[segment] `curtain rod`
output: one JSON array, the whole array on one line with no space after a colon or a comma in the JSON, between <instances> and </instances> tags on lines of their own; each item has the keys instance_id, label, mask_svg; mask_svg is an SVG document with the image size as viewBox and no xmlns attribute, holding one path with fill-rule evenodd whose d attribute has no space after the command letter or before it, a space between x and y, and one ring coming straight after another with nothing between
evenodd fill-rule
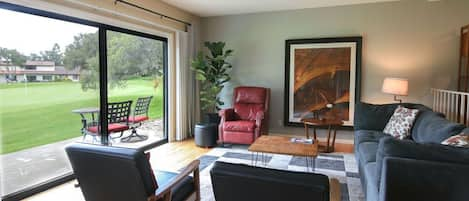
<instances>
[{"instance_id":1,"label":"curtain rod","mask_svg":"<svg viewBox=\"0 0 469 201\"><path fill-rule=\"evenodd\" d=\"M166 18L176 22L178 22L188 26L191 26L191 23L174 18L163 14L149 9L143 7L124 0L115 0L114 3L114 4L121 3L137 8L153 14L160 16L162 18Z\"/></svg>"}]
</instances>

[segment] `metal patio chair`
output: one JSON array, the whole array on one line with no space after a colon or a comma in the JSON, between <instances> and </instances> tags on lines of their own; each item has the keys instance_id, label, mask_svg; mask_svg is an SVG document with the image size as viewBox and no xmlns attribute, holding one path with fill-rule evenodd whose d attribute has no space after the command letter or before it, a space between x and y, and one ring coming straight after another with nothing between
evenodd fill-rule
<instances>
[{"instance_id":1,"label":"metal patio chair","mask_svg":"<svg viewBox=\"0 0 469 201\"><path fill-rule=\"evenodd\" d=\"M142 123L149 119L149 107L153 96L149 96L147 97L141 97L137 99L136 104L134 110L132 114L128 119L128 121L130 124L130 128L132 129L132 133L128 136L121 139L121 142L133 142L133 139L137 138L137 141L143 141L149 138L145 135L140 135L138 134L136 129L142 125Z\"/></svg>"},{"instance_id":2,"label":"metal patio chair","mask_svg":"<svg viewBox=\"0 0 469 201\"><path fill-rule=\"evenodd\" d=\"M122 137L125 130L129 130L129 118L131 107L132 101L130 100L128 101L108 103L108 113L107 115L109 140ZM96 140L96 136L101 136L98 128L99 124L91 126L86 129L86 133L93 136L93 142L97 141ZM116 133L120 133L119 137L111 137L111 134Z\"/></svg>"}]
</instances>

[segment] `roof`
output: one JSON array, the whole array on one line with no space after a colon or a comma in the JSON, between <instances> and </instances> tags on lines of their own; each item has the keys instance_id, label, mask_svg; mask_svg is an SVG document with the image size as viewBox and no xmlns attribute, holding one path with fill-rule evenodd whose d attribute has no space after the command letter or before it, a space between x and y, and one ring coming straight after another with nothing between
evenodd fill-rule
<instances>
[{"instance_id":1,"label":"roof","mask_svg":"<svg viewBox=\"0 0 469 201\"><path fill-rule=\"evenodd\" d=\"M80 73L80 69L78 68L72 69L74 70L69 70L62 66L56 66L54 71L48 71L28 70L18 70L14 71L0 70L0 74L11 74L20 75L24 74L31 75L79 75Z\"/></svg>"},{"instance_id":2,"label":"roof","mask_svg":"<svg viewBox=\"0 0 469 201\"><path fill-rule=\"evenodd\" d=\"M55 62L51 61L28 61L30 60L26 61L24 65L27 66L55 66Z\"/></svg>"}]
</instances>

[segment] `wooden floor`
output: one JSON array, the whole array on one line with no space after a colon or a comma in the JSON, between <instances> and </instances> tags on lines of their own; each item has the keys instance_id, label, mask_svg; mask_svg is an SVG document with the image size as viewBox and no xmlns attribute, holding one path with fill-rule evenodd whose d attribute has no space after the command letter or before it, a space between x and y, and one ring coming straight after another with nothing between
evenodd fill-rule
<instances>
[{"instance_id":1,"label":"wooden floor","mask_svg":"<svg viewBox=\"0 0 469 201\"><path fill-rule=\"evenodd\" d=\"M180 142L168 143L155 148L150 151L151 155L151 160L152 168L156 169L165 170L177 170L183 167L192 161L207 153L211 149L196 147L193 139ZM29 201L53 201L57 200L78 201L85 201L81 192L79 188L73 187L77 182L74 180L56 187L41 193L35 195L24 200Z\"/></svg>"},{"instance_id":2,"label":"wooden floor","mask_svg":"<svg viewBox=\"0 0 469 201\"><path fill-rule=\"evenodd\" d=\"M165 170L172 170L172 171L180 169L196 159L210 151L212 149L206 148L202 148L195 146L193 138L192 139L179 142L168 143L153 149L150 151L151 155L151 164L154 169ZM43 201L64 200L65 197L67 201L85 201L79 188L73 187L77 182L74 180L41 193L35 195L24 200L29 201ZM353 145L336 143L335 150L337 152L346 152L350 153L353 152Z\"/></svg>"}]
</instances>

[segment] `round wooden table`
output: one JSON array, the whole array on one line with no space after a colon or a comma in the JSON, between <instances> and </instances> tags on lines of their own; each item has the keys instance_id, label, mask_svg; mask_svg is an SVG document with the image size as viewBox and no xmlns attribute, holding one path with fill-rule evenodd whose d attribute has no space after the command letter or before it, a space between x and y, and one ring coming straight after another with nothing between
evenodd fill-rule
<instances>
[{"instance_id":1,"label":"round wooden table","mask_svg":"<svg viewBox=\"0 0 469 201\"><path fill-rule=\"evenodd\" d=\"M314 118L309 118L311 119L302 119L301 121L303 122L305 130L306 137L309 139L310 138L309 133L309 126L312 126L313 130L314 139L315 141L317 137L316 128L323 127L327 127L328 129L326 145L325 151L328 152L333 152L334 150L336 135L337 131L337 127L339 127L343 125L343 121L342 120L332 119L322 119L322 120ZM333 130L333 138L331 142L331 133Z\"/></svg>"}]
</instances>

